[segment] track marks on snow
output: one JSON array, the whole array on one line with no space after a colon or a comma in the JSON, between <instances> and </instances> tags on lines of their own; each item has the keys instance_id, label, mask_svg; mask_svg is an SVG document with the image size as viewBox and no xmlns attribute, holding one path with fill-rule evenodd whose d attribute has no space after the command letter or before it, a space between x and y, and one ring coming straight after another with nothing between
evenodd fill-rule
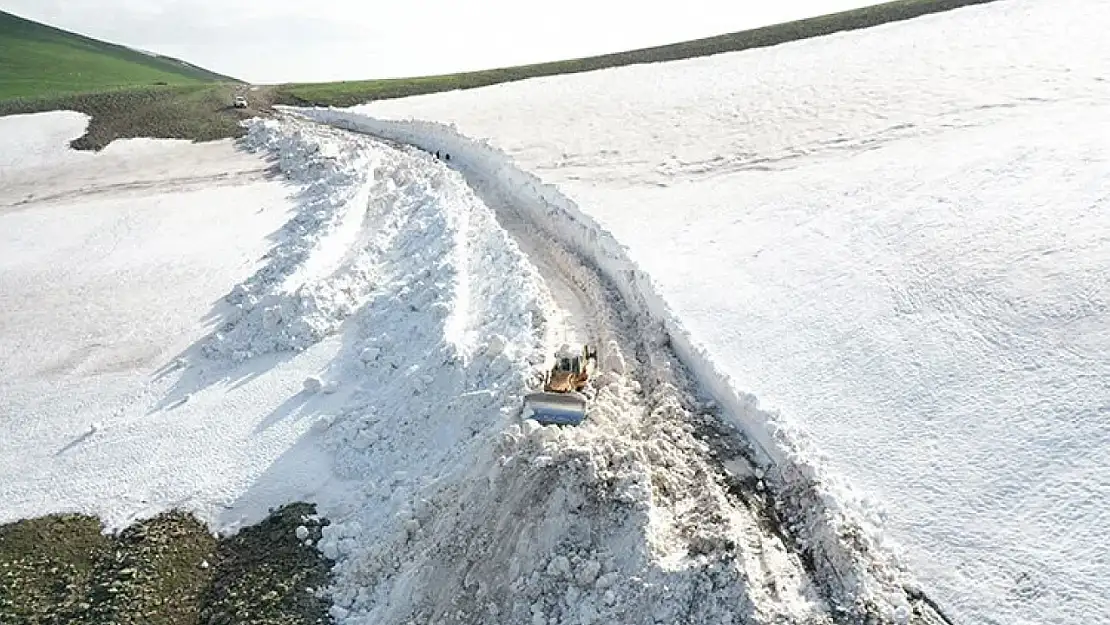
<instances>
[{"instance_id":1,"label":"track marks on snow","mask_svg":"<svg viewBox=\"0 0 1110 625\"><path fill-rule=\"evenodd\" d=\"M621 307L620 298L583 260L554 244L516 211L512 202L477 172L463 171L470 184L542 274L555 303L547 344L550 350L568 335L558 324L569 310L577 317L571 332L599 345L599 356L604 366L585 427L536 432L541 444L516 452L540 464L539 474L513 478L501 487L531 494L526 508L518 498L498 502L503 514L530 520L536 508L554 507L568 514L565 498L596 511L584 522L620 526L616 533L589 531L590 541L553 548L573 566L599 566L610 575L605 590L575 587L579 600L586 599L586 616L645 623L663 617L689 622L774 622L779 619L818 619L826 611L800 562L773 533L768 533L751 503L767 504L764 500L731 498L724 474L703 458L710 450L690 425L692 398L669 381L678 365L649 355L663 348L643 342L643 332ZM608 496L598 465L610 465L614 459L634 459L622 469L623 481L636 485L625 498ZM540 593L528 609L559 622L584 616L570 605ZM601 510L622 510L626 498L640 514L617 523ZM506 562L518 561L518 554L480 552L454 555ZM658 586L672 588L672 597L650 600L646 590ZM577 482L552 491L549 484L559 482L564 470ZM615 561L613 553L638 553L636 562ZM529 474L538 471L525 461L512 465ZM567 591L557 576L545 583ZM613 600L618 585L623 592L619 608ZM515 607L514 618L526 618L521 605ZM547 566L560 570L562 560L552 560ZM577 475L582 466L590 467L588 476ZM468 527L463 534L484 533Z\"/></svg>"},{"instance_id":2,"label":"track marks on snow","mask_svg":"<svg viewBox=\"0 0 1110 625\"><path fill-rule=\"evenodd\" d=\"M839 492L826 475L805 436L760 407L753 398L736 390L695 342L658 295L650 279L631 262L618 242L554 187L517 168L504 153L485 142L475 142L442 125L429 122L395 122L376 120L348 112L316 110L303 112L306 116L338 127L410 143L432 151L447 149L452 155L452 166L488 177L529 219L524 220L543 230L545 239L559 242L550 249L574 250L587 259L583 264L620 294L618 307L634 331L628 348L629 359L652 364L634 382L643 386L649 399L662 379L681 392L679 405L689 406L689 422L717 447L704 454L713 475L724 476L744 465L739 458L751 458L756 469L756 490L761 480L770 502L759 516L759 524L785 543L788 551L801 559L807 574L829 604L837 622L875 621L900 623L916 617L927 623L944 620L904 587L913 580L884 548L858 510L837 500ZM733 440L740 454L716 457L721 441ZM721 408L698 402L706 389L722 404ZM746 479L729 478L732 490L742 492Z\"/></svg>"},{"instance_id":3,"label":"track marks on snow","mask_svg":"<svg viewBox=\"0 0 1110 625\"><path fill-rule=\"evenodd\" d=\"M0 202L0 213L30 209L39 205L76 199L94 199L100 196L152 192L164 193L171 192L186 192L241 185L268 180L279 174L273 166L239 171L227 172L198 176L183 176L153 180L144 180L84 186L76 189L53 193L41 194L28 193L21 199L4 203Z\"/></svg>"}]
</instances>

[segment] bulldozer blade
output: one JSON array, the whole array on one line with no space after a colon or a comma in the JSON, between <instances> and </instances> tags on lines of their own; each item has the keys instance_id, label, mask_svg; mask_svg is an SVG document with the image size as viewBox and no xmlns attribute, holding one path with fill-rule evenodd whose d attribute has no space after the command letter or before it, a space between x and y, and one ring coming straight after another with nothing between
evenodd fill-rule
<instances>
[{"instance_id":1,"label":"bulldozer blade","mask_svg":"<svg viewBox=\"0 0 1110 625\"><path fill-rule=\"evenodd\" d=\"M585 416L587 399L579 393L561 393L539 392L529 394L524 397L523 419L531 418L541 424L576 425L581 423Z\"/></svg>"}]
</instances>

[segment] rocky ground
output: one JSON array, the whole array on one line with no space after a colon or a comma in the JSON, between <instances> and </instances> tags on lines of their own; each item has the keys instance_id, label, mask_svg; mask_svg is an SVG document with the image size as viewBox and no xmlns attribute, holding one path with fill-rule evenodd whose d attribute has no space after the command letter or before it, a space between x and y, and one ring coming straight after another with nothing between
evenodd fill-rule
<instances>
[{"instance_id":1,"label":"rocky ground","mask_svg":"<svg viewBox=\"0 0 1110 625\"><path fill-rule=\"evenodd\" d=\"M230 537L216 538L194 517L173 511L133 525L116 535L103 534L97 518L73 514L47 516L0 526L0 625L74 624L229 625L237 623L299 625L330 623L328 600L315 592L328 586L331 565L314 546L327 520L315 518L312 505L296 503L274 511L267 519Z\"/></svg>"}]
</instances>

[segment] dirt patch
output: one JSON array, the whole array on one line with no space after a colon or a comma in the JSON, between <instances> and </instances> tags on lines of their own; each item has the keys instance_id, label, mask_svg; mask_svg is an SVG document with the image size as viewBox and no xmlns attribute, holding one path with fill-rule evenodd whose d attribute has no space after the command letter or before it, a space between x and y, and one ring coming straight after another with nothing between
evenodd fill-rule
<instances>
[{"instance_id":1,"label":"dirt patch","mask_svg":"<svg viewBox=\"0 0 1110 625\"><path fill-rule=\"evenodd\" d=\"M60 110L70 110L85 113L92 117L86 134L70 143L74 149L99 151L116 139L141 137L209 141L243 136L245 131L240 122L244 119L271 114L273 101L272 89L264 87L254 88L242 85L216 83L193 86L159 86L33 99L19 99L0 101L0 116ZM249 104L248 108L238 109L233 106L234 95L246 95Z\"/></svg>"},{"instance_id":2,"label":"dirt patch","mask_svg":"<svg viewBox=\"0 0 1110 625\"><path fill-rule=\"evenodd\" d=\"M315 591L329 585L331 563L297 536L297 527L305 526L305 539L315 544L326 521L315 517L312 505L297 503L274 511L265 521L224 539L212 535L197 519L179 512L169 512L136 524L115 535L105 535L97 518L80 515L53 515L0 526L0 625L76 624L227 625L234 623L301 625L330 623L328 600L317 597Z\"/></svg>"}]
</instances>

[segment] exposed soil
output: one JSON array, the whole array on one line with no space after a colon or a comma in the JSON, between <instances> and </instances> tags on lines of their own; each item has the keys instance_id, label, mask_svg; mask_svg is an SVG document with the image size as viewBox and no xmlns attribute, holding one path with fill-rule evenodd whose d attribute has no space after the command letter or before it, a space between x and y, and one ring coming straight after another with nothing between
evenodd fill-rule
<instances>
[{"instance_id":1,"label":"exposed soil","mask_svg":"<svg viewBox=\"0 0 1110 625\"><path fill-rule=\"evenodd\" d=\"M284 625L330 624L329 603L314 591L329 586L331 563L314 548L297 538L296 528L303 525L308 532L307 539L314 545L327 521L315 518L313 505L297 503L276 510L264 521L223 539L212 535L197 519L180 512L169 512L135 524L116 535L102 534L100 522L94 517L73 514L53 515L0 526L0 625L76 624L227 625L242 623Z\"/></svg>"},{"instance_id":2,"label":"exposed soil","mask_svg":"<svg viewBox=\"0 0 1110 625\"><path fill-rule=\"evenodd\" d=\"M99 151L116 139L141 137L209 141L244 136L245 130L239 123L246 118L269 115L272 111L273 88L219 83L205 85L148 87L35 99L19 99L0 101L0 116L59 110L70 110L88 114L92 118L86 134L70 143L74 149ZM232 106L234 95L247 96L249 107L238 110Z\"/></svg>"}]
</instances>

